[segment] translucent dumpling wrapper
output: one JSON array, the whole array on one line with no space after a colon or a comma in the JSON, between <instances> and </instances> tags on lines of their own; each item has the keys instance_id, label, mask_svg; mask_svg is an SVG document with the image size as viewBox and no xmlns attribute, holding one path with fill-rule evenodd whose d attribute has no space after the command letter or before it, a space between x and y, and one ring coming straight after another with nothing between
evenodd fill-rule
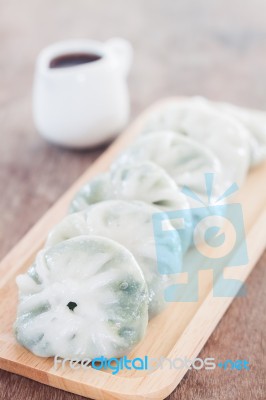
<instances>
[{"instance_id":1,"label":"translucent dumpling wrapper","mask_svg":"<svg viewBox=\"0 0 266 400\"><path fill-rule=\"evenodd\" d=\"M219 196L229 186L229 182L223 173L221 163L215 155L205 147L190 139L180 134L170 131L160 131L151 133L147 135L143 135L119 156L112 166L113 170L122 165L131 165L144 160L150 160L165 169L175 182L181 189L185 186L202 198L207 199L206 190L205 174L214 174L214 181L212 191L213 196Z\"/></svg>"},{"instance_id":2,"label":"translucent dumpling wrapper","mask_svg":"<svg viewBox=\"0 0 266 400\"><path fill-rule=\"evenodd\" d=\"M217 156L221 163L224 172L231 184L236 182L239 186L244 182L251 162L251 137L248 131L243 124L227 113L221 111L212 103L203 98L197 97L195 98L185 99L182 101L174 101L166 105L148 117L143 129L143 133L147 133L167 129L180 133L196 141L210 150Z\"/></svg>"},{"instance_id":3,"label":"translucent dumpling wrapper","mask_svg":"<svg viewBox=\"0 0 266 400\"><path fill-rule=\"evenodd\" d=\"M80 235L98 235L110 238L126 247L132 253L143 272L148 287L149 295L149 317L151 318L156 315L165 307L166 303L164 299L164 291L166 287L173 283L173 276L171 272L174 274L182 271L182 252L179 234L170 223L168 217L162 213L161 218L166 220L168 225L167 241L159 242L154 232L153 225L153 215L158 213L158 209L152 206L142 202L131 202L115 200L111 200L98 203L90 207L85 211L69 215L50 232L46 246L52 246L61 241ZM173 271L169 270L169 262L174 259L175 265ZM157 253L163 255L160 265L157 264ZM159 270L164 272L163 275Z\"/></svg>"},{"instance_id":4,"label":"translucent dumpling wrapper","mask_svg":"<svg viewBox=\"0 0 266 400\"><path fill-rule=\"evenodd\" d=\"M110 177L108 172L99 175L91 180L80 189L75 195L70 204L69 211L70 213L85 210L88 206L99 202L104 200L113 199L113 190L112 185L110 182Z\"/></svg>"},{"instance_id":5,"label":"translucent dumpling wrapper","mask_svg":"<svg viewBox=\"0 0 266 400\"><path fill-rule=\"evenodd\" d=\"M89 206L100 201L113 199L130 200L139 200L144 201L158 207L164 211L187 207L187 202L185 197L178 188L174 181L165 170L154 163L149 161L145 161L139 163L128 165L121 165L109 172L98 176L90 181L79 190L70 205L70 212L75 212L83 210Z\"/></svg>"},{"instance_id":6,"label":"translucent dumpling wrapper","mask_svg":"<svg viewBox=\"0 0 266 400\"><path fill-rule=\"evenodd\" d=\"M128 353L144 336L148 320L148 295L147 288L143 274L132 254L124 247L110 239L94 236L80 236L63 242L41 251L38 255L35 262L26 274L16 277L19 290L19 301L16 321L14 325L15 334L18 342L35 354L44 357L54 356L77 359L92 358L102 356L109 357L120 357Z\"/></svg>"},{"instance_id":7,"label":"translucent dumpling wrapper","mask_svg":"<svg viewBox=\"0 0 266 400\"><path fill-rule=\"evenodd\" d=\"M72 201L70 208L70 212L75 212L84 210L89 206L98 202L111 199L130 200L140 200L153 205L159 208L163 211L178 210L187 210L186 215L185 226L179 231L182 245L183 252L185 252L190 245L192 233L192 225L191 216L189 212L189 204L185 196L177 186L175 182L164 169L149 161L142 162L129 165L121 165L111 171L96 177L90 181L79 190Z\"/></svg>"},{"instance_id":8,"label":"translucent dumpling wrapper","mask_svg":"<svg viewBox=\"0 0 266 400\"><path fill-rule=\"evenodd\" d=\"M245 126L248 130L250 134L249 143L251 151L251 166L257 165L266 159L266 112L261 111L239 107L228 103L215 103L216 106L222 111L230 115L235 118Z\"/></svg>"}]
</instances>

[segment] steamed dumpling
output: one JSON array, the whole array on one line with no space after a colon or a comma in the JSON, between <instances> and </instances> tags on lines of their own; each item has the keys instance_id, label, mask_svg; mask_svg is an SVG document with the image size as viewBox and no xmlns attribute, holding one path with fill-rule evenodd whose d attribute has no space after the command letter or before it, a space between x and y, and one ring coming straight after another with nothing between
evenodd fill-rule
<instances>
[{"instance_id":1,"label":"steamed dumpling","mask_svg":"<svg viewBox=\"0 0 266 400\"><path fill-rule=\"evenodd\" d=\"M235 118L247 128L250 134L249 139L249 144L251 151L251 166L254 166L265 160L266 160L266 113L258 110L253 110L240 107L227 103L215 103L216 106L222 111L230 115Z\"/></svg>"},{"instance_id":2,"label":"steamed dumpling","mask_svg":"<svg viewBox=\"0 0 266 400\"><path fill-rule=\"evenodd\" d=\"M90 205L112 198L113 190L112 185L110 181L110 177L108 171L107 173L101 174L97 176L90 181L81 188L75 195L70 205L69 210L70 213L84 210Z\"/></svg>"},{"instance_id":3,"label":"steamed dumpling","mask_svg":"<svg viewBox=\"0 0 266 400\"><path fill-rule=\"evenodd\" d=\"M79 359L99 357L120 357L128 353L144 336L148 320L148 298L147 287L142 273L134 257L127 249L110 239L93 236L81 236L63 242L42 251L38 254L36 261L26 274L17 277L17 282L19 289L19 302L16 321L14 327L18 342L35 354L44 357L55 356Z\"/></svg>"},{"instance_id":4,"label":"steamed dumpling","mask_svg":"<svg viewBox=\"0 0 266 400\"><path fill-rule=\"evenodd\" d=\"M186 186L197 194L205 198L206 196L205 177L205 173L215 173L215 180L213 188L213 194L221 195L221 190L228 188L228 181L223 174L221 164L214 154L205 147L192 140L174 132L168 131L161 131L142 136L120 155L111 168L115 169L120 165L131 165L141 161L148 160L152 161L165 169L167 173L171 176L180 188Z\"/></svg>"},{"instance_id":5,"label":"steamed dumpling","mask_svg":"<svg viewBox=\"0 0 266 400\"><path fill-rule=\"evenodd\" d=\"M163 275L159 273L157 263L157 257L154 233L152 220L153 214L158 213L158 209L145 203L139 202L130 202L115 200L111 200L98 203L82 212L72 214L68 216L51 231L47 241L46 246L52 246L67 239L80 235L98 235L113 239L124 246L132 253L142 270L148 287L149 295L149 317L151 318L160 312L166 305L164 298L164 289L173 282L171 275ZM182 256L181 245L179 235L174 229L168 235L168 242L161 245L166 262L176 255L176 270L172 272L175 273L182 270ZM168 220L167 215L164 219Z\"/></svg>"},{"instance_id":6,"label":"steamed dumpling","mask_svg":"<svg viewBox=\"0 0 266 400\"><path fill-rule=\"evenodd\" d=\"M165 170L152 162L148 161L144 161L139 163L119 166L111 171L98 176L90 181L80 189L75 196L70 206L70 212L77 212L85 209L90 205L105 200L115 199L128 200L139 200L144 201L160 208L161 210L166 211L182 208L189 208L185 196L181 193L173 179L167 174Z\"/></svg>"},{"instance_id":7,"label":"steamed dumpling","mask_svg":"<svg viewBox=\"0 0 266 400\"><path fill-rule=\"evenodd\" d=\"M156 112L148 118L142 132L147 133L162 130L171 130L182 134L196 141L210 150L219 158L225 175L230 179L230 183L237 183L241 185L245 179L250 165L250 158L249 133L241 123L227 113L220 111L213 103L209 102L203 98L197 98L186 99L182 101L176 101L167 105L159 111Z\"/></svg>"},{"instance_id":8,"label":"steamed dumpling","mask_svg":"<svg viewBox=\"0 0 266 400\"><path fill-rule=\"evenodd\" d=\"M131 200L140 200L158 207L163 211L178 210L187 210L184 229L180 229L180 233L183 252L185 252L190 244L192 233L192 225L191 216L189 210L189 204L184 194L178 188L174 180L168 175L164 169L149 161L145 161L136 164L119 166L111 171L101 175L93 179L80 189L75 196L70 206L70 212L75 212L85 210L88 206L101 201L110 199Z\"/></svg>"}]
</instances>

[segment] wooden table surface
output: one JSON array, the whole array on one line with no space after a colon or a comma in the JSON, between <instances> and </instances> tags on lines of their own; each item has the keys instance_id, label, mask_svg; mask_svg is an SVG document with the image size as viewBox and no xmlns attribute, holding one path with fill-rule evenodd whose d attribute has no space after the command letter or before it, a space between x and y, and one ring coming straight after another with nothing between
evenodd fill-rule
<instances>
[{"instance_id":1,"label":"wooden table surface","mask_svg":"<svg viewBox=\"0 0 266 400\"><path fill-rule=\"evenodd\" d=\"M135 48L135 58L129 82L132 104L132 118L154 101L166 96L199 94L215 99L231 101L241 105L266 109L266 4L263 0L57 0L0 0L0 200L0 258L4 256L28 230L105 148L79 152L63 150L48 144L37 135L32 121L31 108L31 90L35 58L42 47L54 41L69 38L84 37L104 40L114 36L121 36L130 40ZM212 357L219 359L248 359L251 371L189 371L179 386L169 398L182 400L235 399L266 399L265 377L266 279L265 273L266 253L247 281L248 297L236 299L201 352L201 358ZM77 400L82 398L0 370L0 399L55 400Z\"/></svg>"}]
</instances>

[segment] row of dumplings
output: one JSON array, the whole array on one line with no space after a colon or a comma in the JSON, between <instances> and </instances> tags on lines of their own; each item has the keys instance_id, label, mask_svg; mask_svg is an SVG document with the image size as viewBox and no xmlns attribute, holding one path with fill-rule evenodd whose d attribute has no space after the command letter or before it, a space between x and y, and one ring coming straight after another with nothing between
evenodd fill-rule
<instances>
[{"instance_id":1,"label":"row of dumplings","mask_svg":"<svg viewBox=\"0 0 266 400\"><path fill-rule=\"evenodd\" d=\"M159 212L164 213L171 210L189 210L184 229L179 230L169 222L168 228L176 232L164 243L165 264L173 252L177 255L177 263L181 269L183 256L191 244L193 222L197 216L192 199L184 194L180 189L187 186L198 198L206 199L204 173L215 173L215 179L212 196L217 197L233 183L242 184L250 168L266 159L266 118L263 112L245 110L226 104L213 103L203 98L192 98L181 101L173 101L152 114L145 120L140 137L114 161L108 172L98 176L89 182L77 193L70 206L69 215L50 232L44 248L38 254L35 261L26 274L18 276L19 302L14 329L17 341L36 355L47 357L55 355L66 358L120 357L128 353L145 336L148 320L157 315L165 306L164 289L171 284L173 276L158 273L155 241L152 221L153 215Z\"/></svg>"}]
</instances>

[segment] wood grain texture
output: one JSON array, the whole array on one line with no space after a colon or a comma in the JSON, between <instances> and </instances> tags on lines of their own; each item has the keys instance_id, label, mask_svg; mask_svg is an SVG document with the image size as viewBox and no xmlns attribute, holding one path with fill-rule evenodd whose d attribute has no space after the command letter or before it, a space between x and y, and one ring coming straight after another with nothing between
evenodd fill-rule
<instances>
[{"instance_id":1,"label":"wood grain texture","mask_svg":"<svg viewBox=\"0 0 266 400\"><path fill-rule=\"evenodd\" d=\"M227 100L243 105L266 108L266 37L265 16L266 6L263 0L237 0L188 0L175 2L171 0L74 0L26 0L22 2L14 0L0 0L0 144L0 257L4 256L7 252L101 152L101 149L85 152L70 152L46 144L36 135L31 118L31 86L34 60L41 47L53 41L69 37L90 37L102 39L120 35L131 40L136 50L134 67L129 81L132 98L133 116L153 101L165 96L180 94L201 94L216 99ZM266 301L264 296L266 281L264 256L248 281L248 297L235 301L203 350L202 357L212 356L218 358L245 358L250 360L253 369L246 373L217 371L211 372L189 372L170 399L265 399L265 311ZM79 399L74 396L1 371L0 399Z\"/></svg>"},{"instance_id":2,"label":"wood grain texture","mask_svg":"<svg viewBox=\"0 0 266 400\"><path fill-rule=\"evenodd\" d=\"M137 400L153 399L162 400L174 390L189 368L176 369L169 368L166 362L163 368L152 371L121 370L118 375L112 375L110 370L98 371L94 369L87 371L80 369L74 371L69 368L53 370L53 359L36 357L16 343L12 329L16 314L17 294L15 278L18 274L26 272L35 258L38 251L43 245L49 232L66 214L70 201L78 189L91 178L107 169L118 154L122 152L141 132L150 114L164 107L167 103L180 102L180 99L164 99L147 109L137 119L73 184L8 254L0 264L0 295L2 299L0 317L0 368L7 370L55 387L96 399L109 400ZM173 302L161 313L150 321L144 338L128 355L129 359L147 356L151 359L164 357L172 360L180 358L194 359L198 354L233 300L233 297L217 297L213 295L213 288L217 281L224 278L238 279L243 283L256 264L266 245L265 229L266 221L266 190L260 187L266 176L266 163L253 169L240 189L229 201L241 204L244 217L246 239L249 259L248 264L244 266L225 269L221 272L215 270L214 265L212 271L202 270L202 265L197 262L198 257L194 255L192 259L186 254L184 258L183 269L189 276L185 292L198 291L198 300L191 302ZM202 245L202 250L207 251L209 259L213 253ZM228 237L227 223L223 227ZM177 275L177 282L182 277Z\"/></svg>"}]
</instances>

